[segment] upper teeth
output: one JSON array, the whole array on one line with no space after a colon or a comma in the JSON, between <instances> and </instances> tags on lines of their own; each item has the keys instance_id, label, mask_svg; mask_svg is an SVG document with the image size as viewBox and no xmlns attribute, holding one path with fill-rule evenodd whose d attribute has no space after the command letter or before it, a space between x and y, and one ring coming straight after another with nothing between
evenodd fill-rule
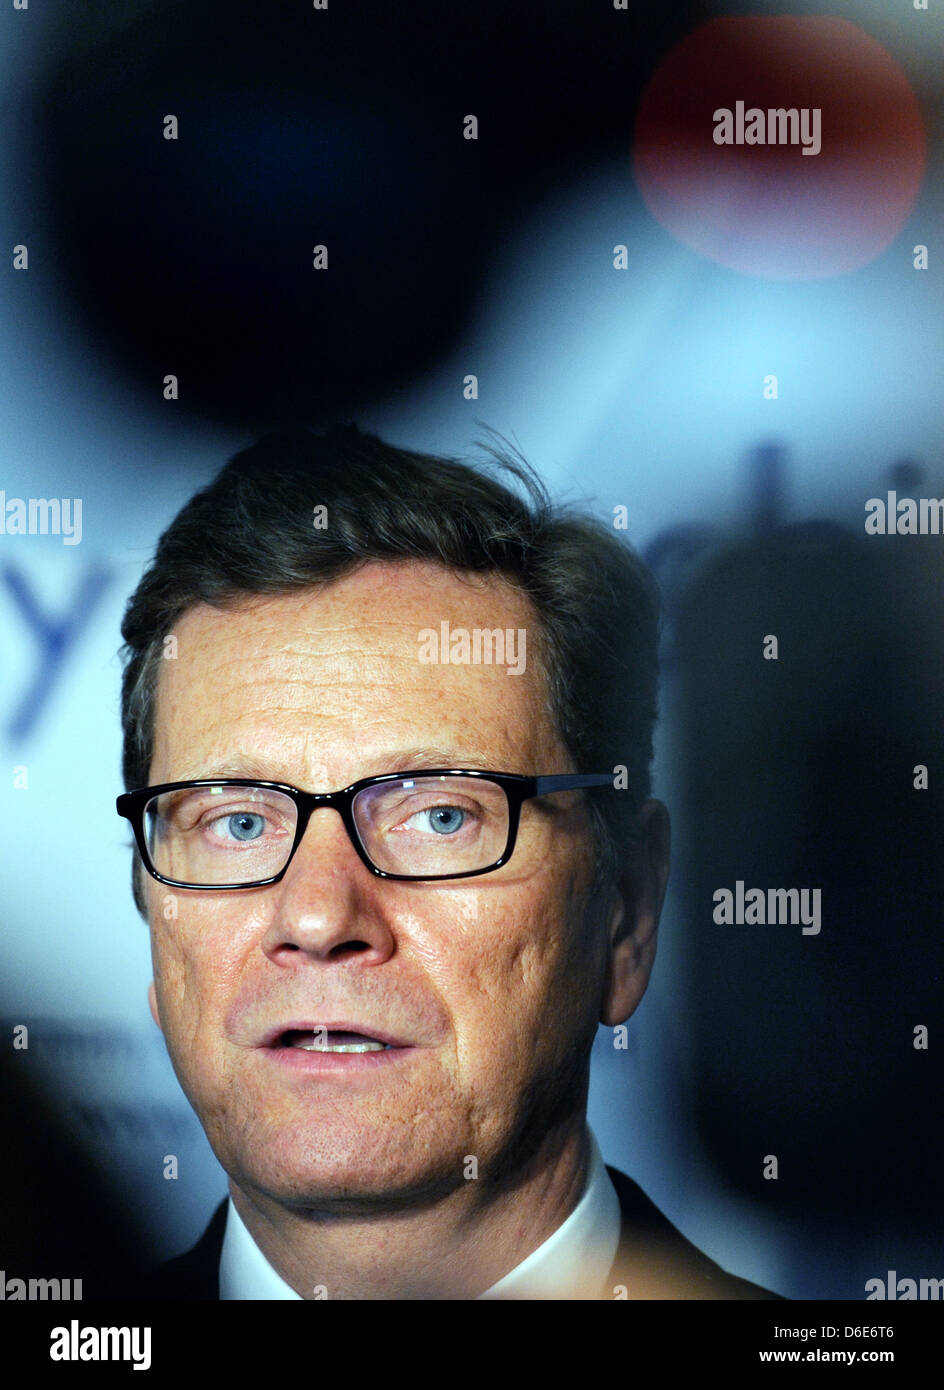
<instances>
[{"instance_id":1,"label":"upper teeth","mask_svg":"<svg viewBox=\"0 0 944 1390\"><path fill-rule=\"evenodd\" d=\"M378 1050L383 1050L387 1045L375 1041L350 1044L332 1044L315 1041L311 1043L298 1043L294 1045L304 1050L343 1053L363 1053Z\"/></svg>"}]
</instances>

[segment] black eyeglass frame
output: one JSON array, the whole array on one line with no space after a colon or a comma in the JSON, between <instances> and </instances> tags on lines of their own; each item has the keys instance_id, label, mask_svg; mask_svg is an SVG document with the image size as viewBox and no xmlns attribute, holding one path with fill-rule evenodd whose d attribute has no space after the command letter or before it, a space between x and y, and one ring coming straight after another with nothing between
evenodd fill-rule
<instances>
[{"instance_id":1,"label":"black eyeglass frame","mask_svg":"<svg viewBox=\"0 0 944 1390\"><path fill-rule=\"evenodd\" d=\"M256 888L278 883L284 877L305 834L312 811L329 806L339 812L352 845L367 869L378 877L399 881L428 882L476 877L502 867L511 857L517 840L521 807L526 800L555 792L614 784L613 774L556 774L536 777L471 769L451 768L396 772L361 779L338 791L326 793L308 793L288 784L249 778L220 777L172 782L126 792L116 797L116 813L129 820L144 867L153 878L166 886L197 891L226 891ZM508 838L502 854L495 862L479 870L437 875L397 875L373 865L361 840L353 815L353 801L360 792L369 787L395 781L455 775L478 778L497 784L505 791L508 807ZM148 852L144 827L144 811L150 800L166 792L208 786L249 786L281 792L294 801L297 815L296 835L285 863L277 875L247 883L196 885L167 878L156 870Z\"/></svg>"}]
</instances>

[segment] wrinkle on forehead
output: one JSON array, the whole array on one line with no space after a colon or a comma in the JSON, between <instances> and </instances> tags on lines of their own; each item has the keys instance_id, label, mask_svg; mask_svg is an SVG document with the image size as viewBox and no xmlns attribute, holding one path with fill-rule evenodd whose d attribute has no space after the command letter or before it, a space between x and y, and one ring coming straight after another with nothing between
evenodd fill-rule
<instances>
[{"instance_id":1,"label":"wrinkle on forehead","mask_svg":"<svg viewBox=\"0 0 944 1390\"><path fill-rule=\"evenodd\" d=\"M519 676L498 665L428 665L419 661L419 632L447 620L451 627L525 628L532 640L540 625L525 595L496 577L458 576L435 564L374 562L330 586L278 596L254 596L220 609L201 604L187 611L177 623L178 658L162 664L155 727L155 769L163 781L182 777L184 763L231 763L237 755L284 764L271 779L291 781L307 774L338 785L377 771L363 761L384 757L389 749L429 742L455 749L456 766L472 755L499 770L529 772L563 770L570 767L549 717L542 665L536 656Z\"/></svg>"}]
</instances>

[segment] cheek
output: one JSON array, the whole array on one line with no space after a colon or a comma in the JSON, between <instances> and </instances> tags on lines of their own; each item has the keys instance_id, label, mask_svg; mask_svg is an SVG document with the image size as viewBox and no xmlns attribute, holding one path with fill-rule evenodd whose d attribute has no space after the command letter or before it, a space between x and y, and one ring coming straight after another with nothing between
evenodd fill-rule
<instances>
[{"instance_id":1,"label":"cheek","mask_svg":"<svg viewBox=\"0 0 944 1390\"><path fill-rule=\"evenodd\" d=\"M226 930L219 922L219 913L211 921L178 898L176 905L177 916L166 919L160 914L151 917L151 938L155 985L164 1029L180 1044L202 1028L207 1034L217 1032L229 989L239 970L239 939L237 934Z\"/></svg>"},{"instance_id":2,"label":"cheek","mask_svg":"<svg viewBox=\"0 0 944 1390\"><path fill-rule=\"evenodd\" d=\"M536 1066L573 1057L575 1045L591 1041L596 1029L605 963L601 925L578 881L561 880L530 911L527 933L519 937L509 957L510 1004L516 1010L520 1045L532 1051Z\"/></svg>"},{"instance_id":3,"label":"cheek","mask_svg":"<svg viewBox=\"0 0 944 1390\"><path fill-rule=\"evenodd\" d=\"M162 1027L168 1048L175 1061L190 1050L201 1021L205 1024L210 1011L206 1006L205 990L201 986L201 974L198 963L183 949L178 934L167 923L159 923L152 941L155 986Z\"/></svg>"},{"instance_id":4,"label":"cheek","mask_svg":"<svg viewBox=\"0 0 944 1390\"><path fill-rule=\"evenodd\" d=\"M467 950L456 963L460 1003L457 1033L460 1044L460 1060L476 1070L508 1068L509 1075L528 1069L529 1060L546 1054L557 1030L572 1031L581 1000L586 998L578 968L587 961L575 924L568 915L567 895L562 889L557 896L511 891L480 907L478 920L463 939Z\"/></svg>"}]
</instances>

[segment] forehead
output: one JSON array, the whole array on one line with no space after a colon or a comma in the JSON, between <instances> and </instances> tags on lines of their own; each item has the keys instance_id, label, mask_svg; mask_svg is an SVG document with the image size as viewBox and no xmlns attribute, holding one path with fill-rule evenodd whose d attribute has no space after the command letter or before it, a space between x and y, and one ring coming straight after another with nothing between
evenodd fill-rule
<instances>
[{"instance_id":1,"label":"forehead","mask_svg":"<svg viewBox=\"0 0 944 1390\"><path fill-rule=\"evenodd\" d=\"M543 772L567 767L547 706L538 619L528 598L496 576L460 575L426 561L371 562L333 584L272 597L249 597L223 609L201 604L187 611L175 626L177 658L160 661L151 783L239 771L326 789L404 765L398 754L414 749L419 766L441 760L422 753L445 754L445 761L506 771ZM474 645L474 630L503 633L505 665L485 661L490 644ZM461 632L469 633L470 645L463 651Z\"/></svg>"}]
</instances>

